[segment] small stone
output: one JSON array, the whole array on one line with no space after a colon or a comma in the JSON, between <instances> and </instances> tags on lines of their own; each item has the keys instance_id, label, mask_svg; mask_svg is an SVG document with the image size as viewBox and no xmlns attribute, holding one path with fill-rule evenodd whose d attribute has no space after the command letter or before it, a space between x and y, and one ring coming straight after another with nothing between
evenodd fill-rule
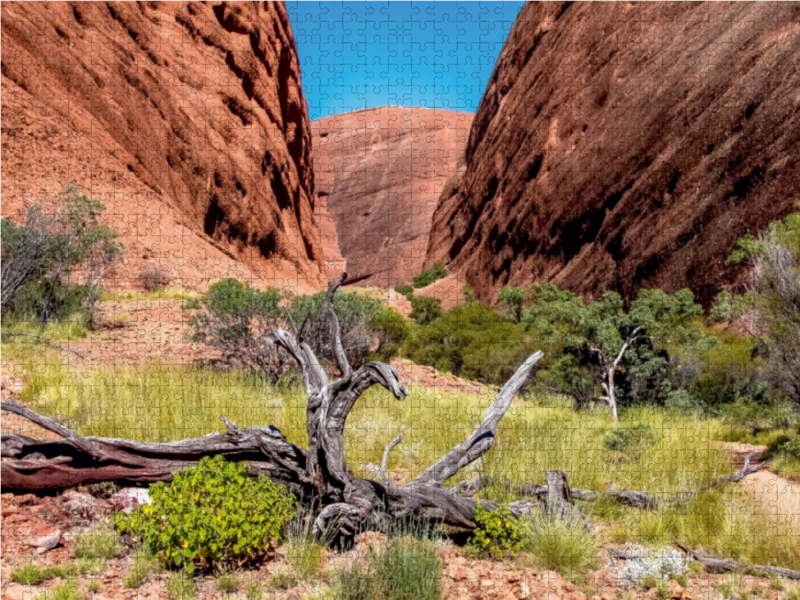
<instances>
[{"instance_id":1,"label":"small stone","mask_svg":"<svg viewBox=\"0 0 800 600\"><path fill-rule=\"evenodd\" d=\"M1 510L0 508L0 513L4 517L20 512L20 508L13 506L3 506Z\"/></svg>"},{"instance_id":2,"label":"small stone","mask_svg":"<svg viewBox=\"0 0 800 600\"><path fill-rule=\"evenodd\" d=\"M672 590L672 598L678 600L683 600L684 598L684 589L681 585L676 585Z\"/></svg>"},{"instance_id":3,"label":"small stone","mask_svg":"<svg viewBox=\"0 0 800 600\"><path fill-rule=\"evenodd\" d=\"M61 531L45 523L40 523L32 528L26 544L41 549L47 550L55 548L59 544L61 537Z\"/></svg>"},{"instance_id":4,"label":"small stone","mask_svg":"<svg viewBox=\"0 0 800 600\"><path fill-rule=\"evenodd\" d=\"M3 600L32 600L40 594L40 591L30 586L12 585L8 587L3 596Z\"/></svg>"}]
</instances>

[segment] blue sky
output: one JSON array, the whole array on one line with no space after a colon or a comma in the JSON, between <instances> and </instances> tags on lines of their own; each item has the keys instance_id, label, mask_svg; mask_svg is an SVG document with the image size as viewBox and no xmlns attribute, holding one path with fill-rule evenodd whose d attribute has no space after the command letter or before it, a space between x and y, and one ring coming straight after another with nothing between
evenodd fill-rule
<instances>
[{"instance_id":1,"label":"blue sky","mask_svg":"<svg viewBox=\"0 0 800 600\"><path fill-rule=\"evenodd\" d=\"M417 107L441 108L475 112L490 76L498 54L523 2L385 2L300 2L291 0L286 2L299 52L303 85L312 119L387 104Z\"/></svg>"}]
</instances>

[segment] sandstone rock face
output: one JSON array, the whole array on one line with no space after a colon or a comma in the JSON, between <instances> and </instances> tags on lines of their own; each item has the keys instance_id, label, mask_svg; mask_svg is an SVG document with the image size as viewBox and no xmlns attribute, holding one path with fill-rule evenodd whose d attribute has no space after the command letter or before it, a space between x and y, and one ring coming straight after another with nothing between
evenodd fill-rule
<instances>
[{"instance_id":1,"label":"sandstone rock face","mask_svg":"<svg viewBox=\"0 0 800 600\"><path fill-rule=\"evenodd\" d=\"M311 291L321 287L322 256L314 211L310 129L294 40L284 3L171 3L7 2L2 5L3 216L17 216L26 204L57 194L63 184L74 182L107 205L108 221L121 233L129 251L116 284L135 285L136 272L147 260L165 263L181 286L201 289L219 277L237 277L268 285L283 285Z\"/></svg>"},{"instance_id":2,"label":"sandstone rock face","mask_svg":"<svg viewBox=\"0 0 800 600\"><path fill-rule=\"evenodd\" d=\"M389 107L384 106L320 119L312 122L316 187L321 204L326 204L331 222L321 224L324 246L338 245L347 267L349 279L364 285L392 286L410 282L413 276L421 273L427 247L432 215L444 184L456 170L458 157L463 154L472 118L472 114L435 109Z\"/></svg>"},{"instance_id":3,"label":"sandstone rock face","mask_svg":"<svg viewBox=\"0 0 800 600\"><path fill-rule=\"evenodd\" d=\"M466 169L447 182L434 215L426 265L442 258L471 284L481 298L491 299L500 287L547 279L590 296L613 288L629 299L641 287L659 287L672 291L689 285L706 302L733 277L723 263L739 235L755 233L793 209L800 196L800 5L780 3L531 3L522 9L502 51L473 122L466 151Z\"/></svg>"}]
</instances>

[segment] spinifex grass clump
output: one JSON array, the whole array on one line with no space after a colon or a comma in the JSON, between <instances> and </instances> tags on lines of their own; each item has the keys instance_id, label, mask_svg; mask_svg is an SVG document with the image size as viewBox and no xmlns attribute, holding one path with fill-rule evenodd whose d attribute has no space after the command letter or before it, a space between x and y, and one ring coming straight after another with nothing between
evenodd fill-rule
<instances>
[{"instance_id":1,"label":"spinifex grass clump","mask_svg":"<svg viewBox=\"0 0 800 600\"><path fill-rule=\"evenodd\" d=\"M423 541L407 536L393 541L385 548L379 551L371 551L365 559L355 561L341 570L335 575L330 594L331 600L438 600L441 596L441 587L442 565L435 544L428 540Z\"/></svg>"},{"instance_id":2,"label":"spinifex grass clump","mask_svg":"<svg viewBox=\"0 0 800 600\"><path fill-rule=\"evenodd\" d=\"M248 465L227 462L219 456L212 458L206 457L196 466L178 472L171 483L156 482L150 489L152 504L140 506L129 515L120 513L116 518L117 528L141 539L149 552L159 555L168 567L184 568L190 575L197 565L204 569L245 563L263 556L269 548L271 541L280 539L285 525L295 514L295 500L284 487L274 483L267 477L261 476L256 479L248 477Z\"/></svg>"}]
</instances>

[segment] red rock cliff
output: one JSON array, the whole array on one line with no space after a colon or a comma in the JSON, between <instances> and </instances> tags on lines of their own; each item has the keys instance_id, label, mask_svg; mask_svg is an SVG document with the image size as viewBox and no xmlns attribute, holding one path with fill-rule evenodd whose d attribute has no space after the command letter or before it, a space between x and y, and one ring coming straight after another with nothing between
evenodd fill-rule
<instances>
[{"instance_id":1,"label":"red rock cliff","mask_svg":"<svg viewBox=\"0 0 800 600\"><path fill-rule=\"evenodd\" d=\"M389 287L409 281L422 271L434 209L444 184L455 171L458 159L463 153L472 119L472 114L437 109L390 107L385 106L325 118L312 122L316 181L320 204L326 204L330 219L320 218L324 247L339 246L343 260L327 265L334 271L346 262L348 276L362 284Z\"/></svg>"},{"instance_id":2,"label":"red rock cliff","mask_svg":"<svg viewBox=\"0 0 800 600\"><path fill-rule=\"evenodd\" d=\"M216 278L231 276L304 290L320 288L322 260L318 227L314 217L310 127L293 36L284 3L48 2L2 3L3 216L17 215L24 205L59 191L62 184L73 182L106 203L108 217L130 248L118 284L132 284L143 261L158 260L169 265L181 285L202 288Z\"/></svg>"},{"instance_id":3,"label":"red rock cliff","mask_svg":"<svg viewBox=\"0 0 800 600\"><path fill-rule=\"evenodd\" d=\"M426 263L443 258L487 300L501 287L546 279L590 296L613 288L629 298L642 286L674 290L689 285L706 301L733 277L722 264L739 235L757 231L789 212L800 198L800 3L534 3L524 5L501 53L474 120L466 152L466 170L449 181L434 215Z\"/></svg>"}]
</instances>

